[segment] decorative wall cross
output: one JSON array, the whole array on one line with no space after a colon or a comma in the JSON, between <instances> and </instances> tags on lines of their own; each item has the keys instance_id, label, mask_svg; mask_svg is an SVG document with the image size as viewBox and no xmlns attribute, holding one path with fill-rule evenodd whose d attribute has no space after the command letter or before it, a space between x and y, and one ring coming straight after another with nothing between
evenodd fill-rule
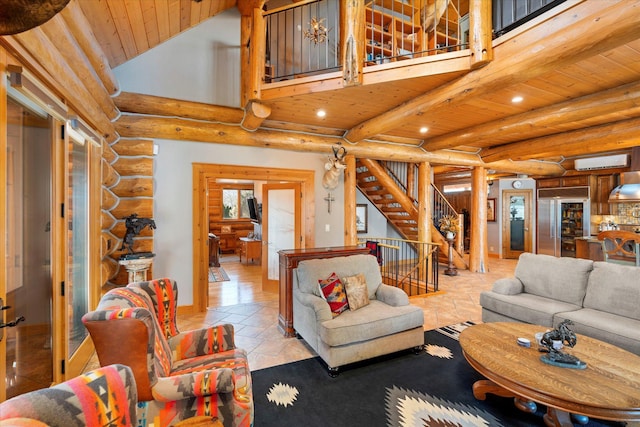
<instances>
[{"instance_id":1,"label":"decorative wall cross","mask_svg":"<svg viewBox=\"0 0 640 427\"><path fill-rule=\"evenodd\" d=\"M327 196L327 197L324 198L325 202L326 200L328 204L328 213L331 213L331 203L336 200L332 197L330 191Z\"/></svg>"}]
</instances>

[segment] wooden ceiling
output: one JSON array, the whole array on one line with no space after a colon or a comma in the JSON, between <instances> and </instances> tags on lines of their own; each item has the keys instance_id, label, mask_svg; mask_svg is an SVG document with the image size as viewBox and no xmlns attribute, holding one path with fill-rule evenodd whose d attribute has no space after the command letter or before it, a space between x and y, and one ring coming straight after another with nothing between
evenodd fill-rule
<instances>
[{"instance_id":1,"label":"wooden ceiling","mask_svg":"<svg viewBox=\"0 0 640 427\"><path fill-rule=\"evenodd\" d=\"M515 161L529 161L559 164L571 170L574 158L631 151L630 147L640 144L640 30L640 1L632 0L599 2L571 0L494 42L494 61L482 68L471 71L464 53L452 55L448 61L458 61L456 66L445 65L446 61L405 61L396 70L376 71L373 67L365 73L365 85L342 89L339 75L327 79L266 85L262 92L262 102L271 108L271 113L261 129L301 131L332 137L343 136L347 148L365 145L375 151L376 143L381 148L379 158L394 150L421 153L434 164L470 167L469 156L475 156L495 171ZM112 67L120 64L222 11L235 6L235 1L195 0L92 0L79 2ZM318 107L327 110L326 118L320 119L315 114ZM520 104L510 102L516 94L525 98ZM430 128L426 136L418 133L421 126ZM377 67L381 70L396 67L388 64ZM395 73L392 79L381 77L386 73Z\"/></svg>"},{"instance_id":2,"label":"wooden ceiling","mask_svg":"<svg viewBox=\"0 0 640 427\"><path fill-rule=\"evenodd\" d=\"M117 66L135 57L190 28L191 28L223 11L236 6L236 0L137 0L133 1L123 0L77 0L89 22L95 35L106 55L112 68Z\"/></svg>"}]
</instances>

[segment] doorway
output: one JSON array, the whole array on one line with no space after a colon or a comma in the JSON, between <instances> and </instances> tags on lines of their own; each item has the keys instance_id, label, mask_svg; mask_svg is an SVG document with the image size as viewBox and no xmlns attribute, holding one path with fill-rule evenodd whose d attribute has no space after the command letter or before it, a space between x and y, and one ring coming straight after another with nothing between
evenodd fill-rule
<instances>
[{"instance_id":1,"label":"doorway","mask_svg":"<svg viewBox=\"0 0 640 427\"><path fill-rule=\"evenodd\" d=\"M208 243L209 225L207 188L209 180L224 179L237 179L269 182L274 183L279 182L296 183L300 184L300 202L301 208L299 217L301 242L299 247L313 247L314 242L315 218L315 172L310 170L284 169L248 166L205 164L194 163L193 168L193 183L194 187L193 210L194 214L193 223L193 312L203 312L207 310L208 294L208 274L209 258Z\"/></svg>"},{"instance_id":2,"label":"doorway","mask_svg":"<svg viewBox=\"0 0 640 427\"><path fill-rule=\"evenodd\" d=\"M531 226L532 220L532 198L533 194L532 190L505 190L502 194L502 249L503 257L509 259L517 259L524 252L532 252L533 231Z\"/></svg>"},{"instance_id":3,"label":"doorway","mask_svg":"<svg viewBox=\"0 0 640 427\"><path fill-rule=\"evenodd\" d=\"M262 270L263 276L262 285L263 291L277 292L279 285L279 256L278 251L285 249L299 249L301 240L300 218L301 206L300 183L286 183L284 184L264 184L262 193L263 201L263 233Z\"/></svg>"}]
</instances>

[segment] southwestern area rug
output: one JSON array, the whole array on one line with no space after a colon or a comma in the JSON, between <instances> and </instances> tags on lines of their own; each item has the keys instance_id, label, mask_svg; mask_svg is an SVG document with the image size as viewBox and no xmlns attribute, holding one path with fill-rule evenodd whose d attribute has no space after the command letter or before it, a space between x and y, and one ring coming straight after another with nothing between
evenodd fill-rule
<instances>
[{"instance_id":1,"label":"southwestern area rug","mask_svg":"<svg viewBox=\"0 0 640 427\"><path fill-rule=\"evenodd\" d=\"M514 406L513 399L489 395L485 401L477 401L472 394L472 384L481 377L464 359L457 339L460 331L472 323L468 322L425 332L425 349L419 356L407 351L346 367L337 378L331 378L320 358L315 358L252 372L255 413L255 427L286 426L404 427L503 426L544 426L543 416L547 409L540 404L535 414L522 413ZM591 419L586 426L622 426L625 424Z\"/></svg>"},{"instance_id":2,"label":"southwestern area rug","mask_svg":"<svg viewBox=\"0 0 640 427\"><path fill-rule=\"evenodd\" d=\"M229 281L230 279L228 275L222 267L209 267L208 281L209 283L214 282L218 282Z\"/></svg>"}]
</instances>

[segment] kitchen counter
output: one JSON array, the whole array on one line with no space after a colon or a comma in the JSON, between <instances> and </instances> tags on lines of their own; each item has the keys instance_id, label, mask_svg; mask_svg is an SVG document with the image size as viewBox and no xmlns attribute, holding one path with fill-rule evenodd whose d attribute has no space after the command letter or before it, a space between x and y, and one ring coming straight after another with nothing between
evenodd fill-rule
<instances>
[{"instance_id":1,"label":"kitchen counter","mask_svg":"<svg viewBox=\"0 0 640 427\"><path fill-rule=\"evenodd\" d=\"M593 236L585 236L576 238L576 258L590 259L594 261L604 261L604 255L601 244L597 237L592 235Z\"/></svg>"}]
</instances>

